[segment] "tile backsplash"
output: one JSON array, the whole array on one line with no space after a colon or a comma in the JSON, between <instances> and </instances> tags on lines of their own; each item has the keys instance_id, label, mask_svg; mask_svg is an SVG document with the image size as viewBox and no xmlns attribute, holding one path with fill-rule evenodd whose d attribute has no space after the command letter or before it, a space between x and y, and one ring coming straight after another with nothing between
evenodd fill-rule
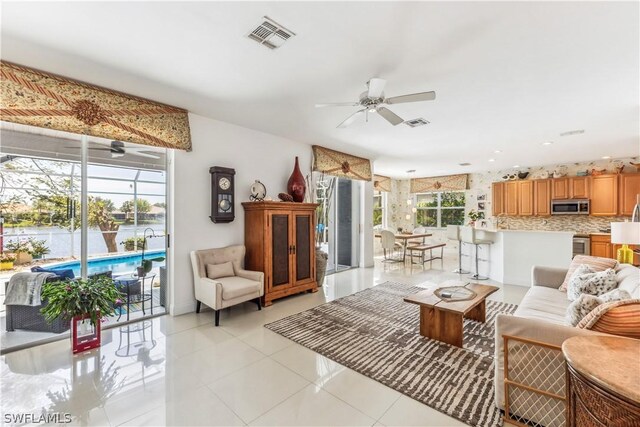
<instances>
[{"instance_id":1,"label":"tile backsplash","mask_svg":"<svg viewBox=\"0 0 640 427\"><path fill-rule=\"evenodd\" d=\"M586 234L601 232L606 229L610 229L611 222L620 222L629 218L621 217L597 217L586 215L556 215L548 217L523 217L517 216L500 218L500 228L504 228L520 230L535 230L558 231L573 231L577 233Z\"/></svg>"}]
</instances>

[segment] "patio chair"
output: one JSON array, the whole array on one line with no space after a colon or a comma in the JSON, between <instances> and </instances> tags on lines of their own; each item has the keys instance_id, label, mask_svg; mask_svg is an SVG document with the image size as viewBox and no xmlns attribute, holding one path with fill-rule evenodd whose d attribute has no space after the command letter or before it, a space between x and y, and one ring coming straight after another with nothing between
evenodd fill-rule
<instances>
[{"instance_id":1,"label":"patio chair","mask_svg":"<svg viewBox=\"0 0 640 427\"><path fill-rule=\"evenodd\" d=\"M196 312L199 313L203 303L213 309L215 313L215 326L219 326L220 311L225 308L248 301L254 301L261 311L261 303L260 299L264 294L264 272L250 271L242 269L246 248L241 244L227 247L194 251L190 252L190 256L193 270L195 298L197 303Z\"/></svg>"}]
</instances>

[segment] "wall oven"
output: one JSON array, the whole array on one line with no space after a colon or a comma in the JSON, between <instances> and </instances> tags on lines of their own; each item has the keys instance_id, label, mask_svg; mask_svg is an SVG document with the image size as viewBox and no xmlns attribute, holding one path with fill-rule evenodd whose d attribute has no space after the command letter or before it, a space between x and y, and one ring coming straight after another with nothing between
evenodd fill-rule
<instances>
[{"instance_id":1,"label":"wall oven","mask_svg":"<svg viewBox=\"0 0 640 427\"><path fill-rule=\"evenodd\" d=\"M589 215L589 199L575 199L573 200L551 200L551 212L553 215L562 214L580 214Z\"/></svg>"}]
</instances>

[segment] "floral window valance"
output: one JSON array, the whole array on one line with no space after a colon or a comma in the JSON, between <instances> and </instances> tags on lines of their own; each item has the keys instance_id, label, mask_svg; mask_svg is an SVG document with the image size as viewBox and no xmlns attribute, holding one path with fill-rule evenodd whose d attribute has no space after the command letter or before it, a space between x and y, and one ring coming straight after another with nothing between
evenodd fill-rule
<instances>
[{"instance_id":1,"label":"floral window valance","mask_svg":"<svg viewBox=\"0 0 640 427\"><path fill-rule=\"evenodd\" d=\"M32 69L1 60L0 65L0 119L5 121L135 143L160 147L179 149L190 151L191 145L188 112L183 109L159 103Z\"/></svg>"},{"instance_id":2,"label":"floral window valance","mask_svg":"<svg viewBox=\"0 0 640 427\"><path fill-rule=\"evenodd\" d=\"M374 186L374 190L385 192L391 192L391 178L389 177L379 175L375 175L373 176Z\"/></svg>"},{"instance_id":3,"label":"floral window valance","mask_svg":"<svg viewBox=\"0 0 640 427\"><path fill-rule=\"evenodd\" d=\"M315 145L312 146L314 158L313 170L336 176L352 179L371 181L372 177L370 160Z\"/></svg>"},{"instance_id":4,"label":"floral window valance","mask_svg":"<svg viewBox=\"0 0 640 427\"><path fill-rule=\"evenodd\" d=\"M467 189L468 174L460 174L458 175L454 175L435 177L417 178L411 179L411 193L435 192L444 191L461 191Z\"/></svg>"}]
</instances>

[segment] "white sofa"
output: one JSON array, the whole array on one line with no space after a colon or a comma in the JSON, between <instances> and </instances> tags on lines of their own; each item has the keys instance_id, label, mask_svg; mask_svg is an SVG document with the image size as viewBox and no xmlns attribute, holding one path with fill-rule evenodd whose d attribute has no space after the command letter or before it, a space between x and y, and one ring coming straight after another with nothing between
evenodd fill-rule
<instances>
[{"instance_id":1,"label":"white sofa","mask_svg":"<svg viewBox=\"0 0 640 427\"><path fill-rule=\"evenodd\" d=\"M509 379L559 396L565 395L564 362L561 352L551 347L559 348L565 340L573 336L603 334L589 330L570 326L566 320L567 309L571 302L567 298L567 293L559 290L568 270L535 266L532 270L532 285L513 315L497 315L495 327L495 403L501 410L505 410L504 376L505 354L505 336L518 338L528 342L509 340ZM564 405L556 399L510 385L509 412L522 421L532 421L547 426L564 425ZM616 276L619 288L628 291L634 299L640 298L640 269L627 264L621 264L616 267Z\"/></svg>"}]
</instances>

